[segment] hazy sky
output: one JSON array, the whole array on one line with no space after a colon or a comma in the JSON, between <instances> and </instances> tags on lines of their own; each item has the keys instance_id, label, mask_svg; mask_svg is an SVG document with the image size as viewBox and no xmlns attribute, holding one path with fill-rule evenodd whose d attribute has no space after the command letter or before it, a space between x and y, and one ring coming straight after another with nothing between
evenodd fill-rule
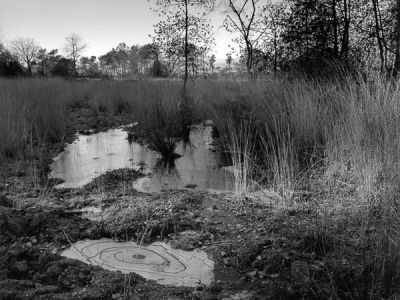
<instances>
[{"instance_id":1,"label":"hazy sky","mask_svg":"<svg viewBox=\"0 0 400 300\"><path fill-rule=\"evenodd\" d=\"M94 55L98 56L104 54L123 41L130 46L134 44L142 45L152 41L148 34L153 34L153 25L157 23L159 19L158 15L150 10L150 3L146 0L34 0L0 0L0 39L4 44L17 37L32 37L44 48L48 50L56 48L61 50L65 42L65 37L71 33L76 33L83 37L88 46L85 56ZM217 46L214 52L218 58L225 58L232 36L221 27L224 16L218 12L214 12L211 16L214 27Z\"/></svg>"}]
</instances>

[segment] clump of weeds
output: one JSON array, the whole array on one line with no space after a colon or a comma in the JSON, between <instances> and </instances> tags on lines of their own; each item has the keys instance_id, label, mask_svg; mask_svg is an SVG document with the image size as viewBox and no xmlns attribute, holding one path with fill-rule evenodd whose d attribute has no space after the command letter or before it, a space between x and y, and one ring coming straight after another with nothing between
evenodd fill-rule
<instances>
[{"instance_id":1,"label":"clump of weeds","mask_svg":"<svg viewBox=\"0 0 400 300\"><path fill-rule=\"evenodd\" d=\"M155 239L168 238L182 231L189 230L199 230L204 226L202 218L194 218L190 211L195 210L199 202L204 197L203 193L194 193L170 192L158 197L148 198L140 198L135 201L129 199L123 200L119 203L107 208L108 217L104 222L104 226L107 232L122 240L134 240L140 243L146 243L154 241Z\"/></svg>"}]
</instances>

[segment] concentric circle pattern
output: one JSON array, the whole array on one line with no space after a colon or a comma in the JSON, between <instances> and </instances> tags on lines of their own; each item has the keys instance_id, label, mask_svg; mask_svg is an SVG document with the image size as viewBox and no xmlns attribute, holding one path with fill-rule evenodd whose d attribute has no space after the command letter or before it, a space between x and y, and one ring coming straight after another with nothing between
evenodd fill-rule
<instances>
[{"instance_id":1,"label":"concentric circle pattern","mask_svg":"<svg viewBox=\"0 0 400 300\"><path fill-rule=\"evenodd\" d=\"M207 256L205 252L199 251L193 251L189 252L177 249L173 249L167 244L159 242L146 246L140 246L133 242L120 243L107 239L99 240L87 240L76 243L69 249L63 252L62 255L70 258L77 259L90 264L97 265L110 270L118 270L124 273L134 272L148 279L154 280L162 284L182 286L196 286L200 284L210 284L213 278L213 262Z\"/></svg>"}]
</instances>

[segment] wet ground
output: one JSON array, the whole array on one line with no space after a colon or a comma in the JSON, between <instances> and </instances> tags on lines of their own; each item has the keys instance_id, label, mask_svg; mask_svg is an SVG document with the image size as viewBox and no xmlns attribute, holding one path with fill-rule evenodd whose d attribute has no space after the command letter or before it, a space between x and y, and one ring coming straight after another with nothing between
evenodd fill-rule
<instances>
[{"instance_id":1,"label":"wet ground","mask_svg":"<svg viewBox=\"0 0 400 300\"><path fill-rule=\"evenodd\" d=\"M368 233L359 225L368 212L343 210L336 214L334 210L341 203L335 199L335 208L328 201L324 208L322 199L330 197L319 192L316 197L320 203L317 207L310 202L284 207L275 206L275 201L261 203L253 198L238 198L229 193L215 194L198 190L171 190L153 193L142 193L131 184L146 175L131 168L125 168L106 172L80 188L54 188L54 182L37 178L37 160L15 159L0 165L0 299L249 299L395 299L400 280L393 270L398 264L389 254L381 265L376 255L378 242L383 235L371 216ZM125 274L61 256L73 245L82 246L82 241L105 239L115 242L132 242L146 247L154 243L165 243L178 251L203 251L213 263L213 278L209 284L192 287L164 285L134 273ZM88 108L76 108L72 115L70 140L79 127L89 130L99 123L97 130L106 130L133 121L121 116L117 120L107 121L107 117L91 115ZM125 263L148 258L146 253L119 252L118 247L113 257ZM385 285L376 285L384 270ZM347 205L349 199L344 199L343 206Z\"/></svg>"}]
</instances>

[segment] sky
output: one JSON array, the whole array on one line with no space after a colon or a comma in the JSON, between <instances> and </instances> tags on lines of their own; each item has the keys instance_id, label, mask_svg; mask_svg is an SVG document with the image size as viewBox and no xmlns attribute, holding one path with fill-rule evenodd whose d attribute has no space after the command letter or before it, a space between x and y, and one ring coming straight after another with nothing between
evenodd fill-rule
<instances>
[{"instance_id":1,"label":"sky","mask_svg":"<svg viewBox=\"0 0 400 300\"><path fill-rule=\"evenodd\" d=\"M129 46L136 44L142 45L151 42L149 35L154 33L153 27L160 19L156 13L149 8L154 5L145 0L9 0L0 0L0 41L7 45L8 42L18 37L27 37L32 38L49 51L56 48L61 51L65 42L65 37L72 33L76 33L82 37L87 45L85 56L99 56L106 53L121 42L125 42ZM222 25L224 18L223 14L215 11L210 16L214 29L217 45L213 52L219 61L223 61L229 51L228 45L231 44L232 35L225 30Z\"/></svg>"}]
</instances>

